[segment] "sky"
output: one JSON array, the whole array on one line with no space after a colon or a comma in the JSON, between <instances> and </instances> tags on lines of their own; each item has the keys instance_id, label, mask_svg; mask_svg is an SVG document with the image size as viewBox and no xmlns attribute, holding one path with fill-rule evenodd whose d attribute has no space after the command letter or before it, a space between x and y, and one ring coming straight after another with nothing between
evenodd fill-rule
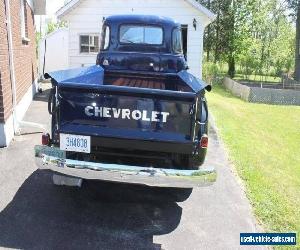
<instances>
[{"instance_id":1,"label":"sky","mask_svg":"<svg viewBox=\"0 0 300 250\"><path fill-rule=\"evenodd\" d=\"M44 34L46 27L46 20L52 19L50 20L55 21L56 21L55 12L63 6L65 2L68 2L65 0L49 0L47 1L46 2L46 16L35 16L35 22L36 30L38 31L42 30L43 34Z\"/></svg>"},{"instance_id":2,"label":"sky","mask_svg":"<svg viewBox=\"0 0 300 250\"><path fill-rule=\"evenodd\" d=\"M47 2L47 15L54 15L57 10L64 5L65 0L53 0L49 1L49 0Z\"/></svg>"}]
</instances>

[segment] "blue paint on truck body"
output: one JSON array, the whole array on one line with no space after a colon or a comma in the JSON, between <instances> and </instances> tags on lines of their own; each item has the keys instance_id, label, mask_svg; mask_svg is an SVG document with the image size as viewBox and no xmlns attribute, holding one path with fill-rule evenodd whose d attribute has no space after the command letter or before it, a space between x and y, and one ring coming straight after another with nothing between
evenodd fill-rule
<instances>
[{"instance_id":1,"label":"blue paint on truck body","mask_svg":"<svg viewBox=\"0 0 300 250\"><path fill-rule=\"evenodd\" d=\"M97 154L100 150L121 151L135 150L156 153L167 153L171 156L178 155L183 155L194 158L201 164L204 160L206 148L199 148L200 139L207 133L207 124L208 114L205 96L205 90L210 90L210 86L187 71L185 61L182 53L173 52L172 45L174 37L173 31L180 28L179 24L167 18L151 16L116 16L105 19L104 28L110 27L109 45L106 49L102 46L95 66L72 69L48 73L44 76L52 79L53 87L50 97L49 111L52 115L52 136L54 144L59 144L59 133L86 135L91 136L92 153ZM122 44L119 39L120 26L125 24L158 27L163 28L163 42L159 45L137 44ZM102 43L106 39L102 38Z\"/></svg>"},{"instance_id":2,"label":"blue paint on truck body","mask_svg":"<svg viewBox=\"0 0 300 250\"><path fill-rule=\"evenodd\" d=\"M83 67L46 73L46 78L52 78L55 83L60 87L71 87L78 88L82 87L94 89L105 89L106 84L104 82L104 70L100 65L96 65L89 67ZM181 80L192 89L194 93L200 92L202 90L211 86L208 84L191 74L185 70L180 71L180 72L172 74L163 74L167 77L172 78L176 77ZM136 72L127 71L126 74L135 74ZM151 90L154 94L156 90ZM128 87L128 91L132 90ZM137 92L136 88L133 92ZM161 76L161 73L156 75ZM172 91L172 92L174 96L174 92ZM147 90L148 93L150 90Z\"/></svg>"}]
</instances>

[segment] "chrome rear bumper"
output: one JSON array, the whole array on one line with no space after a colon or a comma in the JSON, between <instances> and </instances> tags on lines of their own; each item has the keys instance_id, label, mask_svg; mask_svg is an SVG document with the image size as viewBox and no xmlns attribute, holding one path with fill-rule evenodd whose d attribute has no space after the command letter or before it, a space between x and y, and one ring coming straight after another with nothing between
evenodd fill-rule
<instances>
[{"instance_id":1,"label":"chrome rear bumper","mask_svg":"<svg viewBox=\"0 0 300 250\"><path fill-rule=\"evenodd\" d=\"M212 185L216 180L216 172L214 168L207 168L203 167L198 170L189 170L167 169L148 167L143 167L127 165L100 163L81 161L66 159L64 155L64 151L51 147L43 146L35 146L35 158L37 166L41 169L47 169L62 174L79 178L86 179L102 180L109 181L127 183L137 184L160 187L169 187L188 188Z\"/></svg>"}]
</instances>

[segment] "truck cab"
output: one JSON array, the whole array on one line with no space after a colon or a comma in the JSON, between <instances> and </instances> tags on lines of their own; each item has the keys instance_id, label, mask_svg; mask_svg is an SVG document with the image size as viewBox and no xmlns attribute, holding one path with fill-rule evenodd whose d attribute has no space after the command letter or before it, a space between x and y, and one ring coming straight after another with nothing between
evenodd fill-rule
<instances>
[{"instance_id":1,"label":"truck cab","mask_svg":"<svg viewBox=\"0 0 300 250\"><path fill-rule=\"evenodd\" d=\"M187 63L183 54L182 41L181 25L172 19L164 17L135 15L107 17L104 21L101 36L100 52L97 57L97 64L102 66L105 70L110 71L120 70L153 73L176 73L188 69Z\"/></svg>"}]
</instances>

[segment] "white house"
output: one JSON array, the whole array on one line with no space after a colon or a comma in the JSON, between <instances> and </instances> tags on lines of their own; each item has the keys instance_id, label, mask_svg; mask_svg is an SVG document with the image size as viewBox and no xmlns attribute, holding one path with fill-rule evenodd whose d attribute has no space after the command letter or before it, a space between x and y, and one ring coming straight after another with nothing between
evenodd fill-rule
<instances>
[{"instance_id":1,"label":"white house","mask_svg":"<svg viewBox=\"0 0 300 250\"><path fill-rule=\"evenodd\" d=\"M40 41L38 46L39 50L39 63L38 67L40 77L45 72L49 72L53 71L66 69L69 65L68 60L69 59L68 54L69 40L68 42L69 34L69 30L64 27L59 29L58 29L47 35Z\"/></svg>"},{"instance_id":2,"label":"white house","mask_svg":"<svg viewBox=\"0 0 300 250\"><path fill-rule=\"evenodd\" d=\"M203 40L204 30L206 26L214 20L215 16L213 13L194 0L71 0L56 13L59 20L66 21L69 28L68 51L68 67L74 67L87 66L95 64L96 56L99 46L99 40L103 18L111 15L122 14L148 14L171 17L181 23L183 28L184 50L185 50L190 70L193 74L201 78L202 70ZM56 55L59 59L60 56L57 52Z\"/></svg>"}]
</instances>

